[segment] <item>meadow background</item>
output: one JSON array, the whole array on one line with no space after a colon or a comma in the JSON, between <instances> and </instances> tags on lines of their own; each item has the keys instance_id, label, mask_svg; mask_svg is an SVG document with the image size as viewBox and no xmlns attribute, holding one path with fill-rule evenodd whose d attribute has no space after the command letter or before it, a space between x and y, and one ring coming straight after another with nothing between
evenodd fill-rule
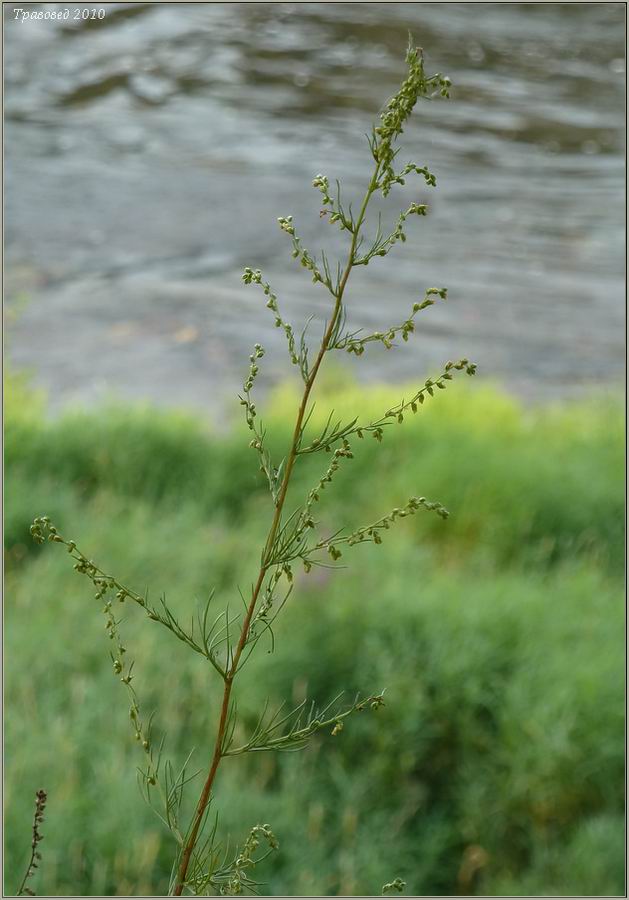
<instances>
[{"instance_id":1,"label":"meadow background","mask_svg":"<svg viewBox=\"0 0 629 900\"><path fill-rule=\"evenodd\" d=\"M259 399L276 457L290 440L296 395L282 346L259 299L239 283L243 265L259 265L280 283L290 318L301 322L314 303L313 333L326 315L320 296L294 271L272 220L292 210L316 244L321 225L309 180L319 170L342 175L352 193L367 167L360 136L397 82L408 27L460 88L449 104L425 105L408 131L406 155L436 171L439 183L430 214L398 255L361 280L351 294L356 325L368 328L406 312L420 285L448 284L449 303L424 312L419 332L400 352L366 353L359 368L334 366L323 372L317 415L377 417L447 359L465 355L480 365L477 379L456 381L378 443L365 439L319 505L324 527L369 522L415 493L439 500L452 512L447 521L421 513L386 534L384 543L343 553L344 569L303 574L278 626L276 648L249 661L237 692L243 734L268 695L274 704L386 690L384 708L351 719L339 736L320 734L305 753L226 759L216 786L222 833L238 844L258 820L271 823L282 848L256 871L266 893L294 896L372 894L399 875L409 895L622 895L624 891L624 495L622 147L623 7L619 4L195 4L109 4L106 21L90 25L19 27L5 7L7 131L7 360L5 384L5 894L14 892L27 860L35 789L49 791L42 867L32 885L39 895L162 895L167 887L174 847L135 786L139 754L129 727L126 693L113 673L100 605L59 546L33 544L28 529L34 517L47 514L84 552L137 591L165 596L184 619L215 587L218 605L251 580L271 510L234 397L255 339L267 346ZM206 667L165 631L129 608L123 625L144 710L154 709L167 756L180 765L194 746L193 768L205 769L219 699ZM296 472L295 497L320 478L320 459L305 459Z\"/></svg>"},{"instance_id":2,"label":"meadow background","mask_svg":"<svg viewBox=\"0 0 629 900\"><path fill-rule=\"evenodd\" d=\"M456 385L417 418L390 431L382 445L367 440L320 507L324 523L370 521L416 487L454 511L448 521L417 515L378 546L345 554L348 570L299 577L295 595L278 624L276 652L258 654L243 672L238 698L242 727L253 724L261 701L297 703L307 695L326 703L340 691L386 691L386 705L379 713L352 720L337 738L322 734L305 753L226 760L217 788L222 827L238 840L258 818L271 822L282 848L262 868L267 892L285 894L372 894L397 873L408 882L408 894L622 894L624 873L623 624L623 430L621 402L598 398L573 406L527 411L503 392ZM44 785L50 794L39 889L42 894L160 894L167 886L172 849L169 838L139 797L134 774L138 751L130 734L124 690L112 672L99 604L56 545L32 545L28 529L34 514L48 514L108 571L154 597L162 591L182 617L215 586L219 603L253 570L270 511L266 490L254 473L245 432L217 436L182 414L123 408L71 414L47 422L33 397L10 381L6 415L5 771L7 890L15 883L27 852L33 791ZM156 733L167 732L167 756L180 763L195 745L195 764L203 769L219 702L206 667L134 609L125 617L124 635L137 660L137 687L146 709L157 708ZM392 389L337 391L334 408L378 413ZM268 427L277 450L288 441L293 397L286 392L274 402ZM319 471L308 462L297 475L298 488L307 489Z\"/></svg>"}]
</instances>

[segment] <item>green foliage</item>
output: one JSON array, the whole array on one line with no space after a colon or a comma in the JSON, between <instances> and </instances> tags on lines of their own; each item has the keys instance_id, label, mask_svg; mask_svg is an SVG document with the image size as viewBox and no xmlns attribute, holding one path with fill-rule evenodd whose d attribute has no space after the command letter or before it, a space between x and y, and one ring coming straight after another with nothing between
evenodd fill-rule
<instances>
[{"instance_id":1,"label":"green foliage","mask_svg":"<svg viewBox=\"0 0 629 900\"><path fill-rule=\"evenodd\" d=\"M342 689L350 699L367 684L385 690L386 707L351 718L334 737L331 727L313 735L307 754L258 754L225 761L224 782L216 782L223 832L241 841L253 819L272 821L283 846L263 863L264 890L281 895L371 893L399 871L411 894L455 894L466 876L472 892L493 894L622 894L623 694L622 511L622 404L603 399L560 409L525 411L504 395L479 389L457 393L391 433L379 454L377 442L363 442L324 500L326 515L360 521L393 502L400 488L426 481L454 513L446 525L431 516L415 517L374 551L358 546L351 571L295 573L297 593L278 622L275 654L258 653L244 669L236 741L248 740L268 699L269 712L296 707L308 696L328 702ZM134 421L131 410L82 418L71 415L49 422L35 415L18 448L13 419L7 420L7 469L6 730L7 884L12 891L25 870L31 805L23 784L46 783L50 796L44 863L32 885L40 894L163 893L169 884L171 848L148 809L137 803L134 768L141 761L120 708L122 687L112 677L99 603L78 587L67 556L29 542L33 497L79 535L124 582L145 584L156 609L160 589L185 624L196 607L203 610L208 582L225 598L244 567L255 567L267 515L265 486L242 488L236 517L222 503L224 488L209 469L201 480L186 468L190 443L198 441L223 469L239 444L235 436L202 435L194 421L156 411L134 453L89 485L54 470L58 454L85 430L99 434L103 453L115 453L122 421ZM137 683L147 715L157 707L176 776L193 746L197 748L186 770L191 775L206 765L207 739L221 699L194 657L156 622L146 623L125 604L123 630L137 662ZM140 483L161 448L178 442L173 458L182 492L181 500ZM348 387L334 396L340 413L349 407L366 418L381 407L389 389ZM280 441L290 430L291 389L279 393L269 425ZM546 491L561 484L550 526L545 526ZM485 864L464 866L469 848L483 847ZM317 468L305 460L298 486L308 487ZM546 546L557 522L562 536L553 553ZM488 497L471 488L480 480L493 487ZM216 492L216 513L208 517L212 491ZM514 516L513 496L526 507Z\"/></svg>"},{"instance_id":2,"label":"green foliage","mask_svg":"<svg viewBox=\"0 0 629 900\"><path fill-rule=\"evenodd\" d=\"M361 441L351 464L337 471L334 491L324 488L321 502L330 522L345 514L348 495L356 502L353 521L369 521L414 487L421 486L429 496L440 497L453 514L446 525L430 516L409 519L404 527L458 556L483 553L498 564L520 565L528 561L544 568L586 552L622 575L624 563L624 502L621 487L624 470L624 430L620 398L586 398L565 407L524 411L514 399L489 388L440 396L440 403L393 430L382 448L375 442ZM37 413L27 425L8 412L5 425L7 473L5 527L8 565L36 552L28 533L35 514L47 509L52 519L68 528L76 515L65 488L69 484L83 501L111 492L137 501L139 508L155 506L181 511L190 506L201 513L204 531L211 520L220 541L221 526L250 521L251 511L265 508L266 478L251 471L246 440L237 428L221 434L207 432L194 417L139 408L112 407L94 415L70 413L49 421ZM334 392L333 402L339 416L362 409L362 418L375 417L390 398L390 388L348 386ZM285 386L269 400L268 441L275 456L290 438L290 410L295 408L295 388ZM305 456L295 474L295 492L307 493L321 476L318 461ZM228 586L236 571L218 563L202 565L207 581L196 589L204 597L208 585ZM133 566L123 579L137 584L149 582L141 568ZM172 538L163 549L166 554L186 553ZM314 424L324 426L326 417L315 409ZM25 416L33 407L27 400L19 405ZM261 528L250 539L262 540Z\"/></svg>"}]
</instances>

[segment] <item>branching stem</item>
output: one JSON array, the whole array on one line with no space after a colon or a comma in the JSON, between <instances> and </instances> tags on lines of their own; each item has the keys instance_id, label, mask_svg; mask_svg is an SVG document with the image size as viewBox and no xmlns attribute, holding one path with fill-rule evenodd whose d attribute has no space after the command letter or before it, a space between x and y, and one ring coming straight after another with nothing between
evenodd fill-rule
<instances>
[{"instance_id":1,"label":"branching stem","mask_svg":"<svg viewBox=\"0 0 629 900\"><path fill-rule=\"evenodd\" d=\"M414 329L414 314L434 303L431 295L446 296L446 288L427 288L423 301L416 301L408 318L400 324L360 338L360 332L345 331L346 317L345 290L353 267L367 265L372 258L386 256L398 241L405 242L404 222L412 214L425 215L427 206L414 202L401 214L391 235L384 237L379 223L371 248L363 250L365 213L374 192L385 196L410 173L421 174L428 185L435 185L435 177L426 168L410 163L396 174L393 165L400 148L394 146L419 97L449 96L450 80L440 75L425 78L422 51L410 43L407 53L408 74L397 93L387 103L368 140L375 167L358 214L343 210L339 183L336 201L330 196L327 176L317 175L311 184L320 190L329 220L351 235L347 264L337 263L333 274L325 254L321 254L321 266L303 245L290 216L278 218L279 227L292 238L292 256L311 274L313 283L322 283L334 299L330 317L323 327L320 345L312 366L303 328L298 348L292 327L280 317L276 296L258 269L245 268L242 281L262 285L268 306L275 314L275 325L286 332L290 360L299 367L304 384L288 452L277 468L265 446L266 431L258 420L251 393L265 348L255 343L240 401L253 437L250 446L258 452L260 469L267 475L274 508L249 600L238 590L245 610L237 641L229 630L242 614L230 619L229 607L211 623L208 619L212 595L189 629L182 627L162 597L163 612L108 574L61 535L48 516L36 517L30 529L36 543L47 541L64 544L78 573L86 575L96 588L95 599L102 600L108 636L114 641L111 657L114 671L130 692L130 720L147 759L146 770L139 769L142 789L149 804L152 787L163 796L165 815L160 817L176 838L179 847L171 878L170 893L179 896L186 890L198 895L213 887L222 895L242 894L243 887L255 893L256 883L246 872L268 855L252 855L263 839L273 851L279 846L269 825L255 825L233 860L214 843L218 819L208 834L204 832L218 770L223 757L251 751L298 749L320 728L331 728L332 736L341 732L345 718L367 706L376 709L383 704L382 694L355 701L351 708L330 713L338 698L323 708L312 706L303 721L305 702L281 719L279 711L264 722L268 703L249 741L239 747L232 747L237 719L232 694L235 677L245 665L260 638L268 632L274 642L272 625L293 587L292 561L300 559L306 572L323 561L310 555L327 550L334 561L342 555L338 545L352 545L368 541L381 544L380 531L423 507L445 518L446 508L423 497L411 497L404 507L395 507L388 515L343 537L343 528L309 546L308 529L319 526L312 516L313 505L338 468L341 459L354 457L347 438L369 434L380 442L387 426L417 411L426 398L445 388L457 370L473 375L477 367L466 359L447 363L438 378L431 378L409 399L404 399L377 420L360 425L358 418L334 424L332 411L319 437L304 440L315 405L310 398L326 352L343 349L361 356L369 342L380 341L388 350L399 333L405 341ZM166 760L163 781L158 777L163 739L154 755L151 737L151 718L144 727L132 679L133 661L127 660L113 609L113 591L119 603L129 598L182 642L209 661L224 684L209 767L186 834L182 835L177 821L184 787L194 776L185 777L189 756L178 776ZM329 467L299 509L283 514L298 456L322 451L333 454ZM33 854L19 893L33 894L25 881L32 876L41 856L34 850L41 837L36 828L43 819L45 792L39 792L33 832ZM288 589L282 598L275 596L280 578L286 578ZM397 878L382 890L400 890L404 883Z\"/></svg>"},{"instance_id":2,"label":"branching stem","mask_svg":"<svg viewBox=\"0 0 629 900\"><path fill-rule=\"evenodd\" d=\"M358 236L363 223L370 198L377 188L381 165L378 161L352 232L352 238L346 266L336 293L333 312L324 334L318 354L307 379L297 416L290 450L288 454L282 482L274 514L263 553L260 570L242 626L239 639L230 663L224 674L224 690L214 749L208 773L196 809L192 825L182 853L173 894L178 897L182 894L190 861L211 795L212 788L224 752L223 748L232 687L242 653L246 644L252 619L267 572L272 563L271 554L280 523L293 469L298 453L298 448L309 398L326 352L331 348L332 340L342 307L343 296L355 259Z\"/></svg>"}]
</instances>

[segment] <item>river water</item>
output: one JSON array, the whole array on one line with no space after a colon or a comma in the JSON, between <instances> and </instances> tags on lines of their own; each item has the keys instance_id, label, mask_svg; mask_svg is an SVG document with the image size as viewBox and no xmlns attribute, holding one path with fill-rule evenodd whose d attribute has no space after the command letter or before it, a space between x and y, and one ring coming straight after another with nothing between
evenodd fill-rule
<instances>
[{"instance_id":1,"label":"river water","mask_svg":"<svg viewBox=\"0 0 629 900\"><path fill-rule=\"evenodd\" d=\"M479 364L479 377L499 382L533 403L621 382L624 359L624 5L619 3L564 4L356 3L268 3L47 5L46 9L105 9L104 19L20 20L5 3L5 280L8 360L47 388L53 410L69 402L95 406L111 395L195 408L216 417L230 403L247 368L252 342L266 345L266 386L290 373L281 339L256 288L241 284L243 266L261 267L276 289L285 315L299 327L311 313L313 337L329 311L329 296L296 266L275 218L291 213L311 250L342 248L333 229L319 217L319 196L309 183L318 171L342 180L346 198L362 197L371 162L364 134L403 74L408 31L424 47L428 70L446 72L455 84L452 100L421 103L405 132L400 159L428 165L438 178L436 190L413 182L383 205L386 222L411 199L430 203L430 215L409 223L409 241L388 257L356 272L347 294L350 325L373 330L402 320L426 286L448 286L448 301L421 313L416 334L398 351L371 350L358 361L338 356L359 379L395 382L425 377L447 359L465 355Z\"/></svg>"}]
</instances>

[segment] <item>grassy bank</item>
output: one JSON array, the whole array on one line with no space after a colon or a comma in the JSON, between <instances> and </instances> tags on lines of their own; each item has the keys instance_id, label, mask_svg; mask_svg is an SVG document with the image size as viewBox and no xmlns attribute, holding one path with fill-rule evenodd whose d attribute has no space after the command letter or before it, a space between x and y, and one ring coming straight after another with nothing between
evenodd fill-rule
<instances>
[{"instance_id":1,"label":"grassy bank","mask_svg":"<svg viewBox=\"0 0 629 900\"><path fill-rule=\"evenodd\" d=\"M407 881L407 894L618 894L623 892L623 429L620 403L600 398L569 408L527 412L499 392L455 387L402 426L391 426L381 446L366 438L317 512L327 526L371 521L415 492L440 501L453 512L447 523L426 513L404 523L378 547L357 547L342 556L349 568L303 575L279 625L275 653L262 653L245 668L238 701L242 734L252 725L262 700L297 702L307 696L325 704L338 693L386 690L386 706L376 714L361 714L338 736L323 735L304 753L228 760L219 780L220 827L238 843L259 820L271 822L282 847L259 871L268 892L282 894L372 894L397 874ZM6 409L6 682L6 892L13 890L28 852L32 794L40 786L50 791L43 866L35 888L41 894L160 893L166 889L172 852L168 836L140 798L134 781L138 754L128 727L125 692L113 674L99 606L58 547L33 545L27 531L34 516L47 513L98 562L137 589L164 592L183 616L214 587L222 604L251 579L271 511L242 428L214 435L188 416L119 408L47 421L30 392L12 383ZM157 708L156 732L166 732L166 755L181 763L193 745L197 768L204 768L217 712L216 687L205 668L170 637L129 609L123 630L137 664L137 687L146 709ZM340 418L357 406L366 420L390 407L392 389L348 389L333 399ZM288 387L274 398L268 423L278 454L289 438L292 397ZM323 460L308 458L298 475L296 492L318 481Z\"/></svg>"}]
</instances>

